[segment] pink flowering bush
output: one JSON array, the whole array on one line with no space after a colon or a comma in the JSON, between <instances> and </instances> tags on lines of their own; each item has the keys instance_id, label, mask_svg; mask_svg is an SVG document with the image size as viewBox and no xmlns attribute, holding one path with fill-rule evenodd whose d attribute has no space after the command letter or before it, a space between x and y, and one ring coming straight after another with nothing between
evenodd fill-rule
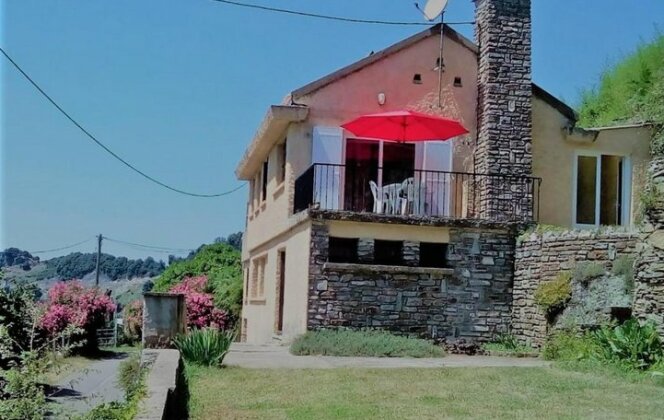
<instances>
[{"instance_id":1,"label":"pink flowering bush","mask_svg":"<svg viewBox=\"0 0 664 420\"><path fill-rule=\"evenodd\" d=\"M87 348L96 348L96 330L102 326L116 310L116 306L110 297L97 289L86 287L77 280L56 283L49 291L47 300L44 305L44 312L40 320L40 326L51 336L58 334L70 325L83 329L86 333L87 343Z\"/></svg>"},{"instance_id":2,"label":"pink flowering bush","mask_svg":"<svg viewBox=\"0 0 664 420\"><path fill-rule=\"evenodd\" d=\"M214 306L214 299L212 294L206 292L206 288L208 280L207 276L199 276L195 277L187 277L180 283L174 286L170 290L171 293L180 293L185 295L185 301L187 312L187 323L190 328L199 328L211 327L217 329L222 330L226 327L228 319L228 314L224 311L219 309Z\"/></svg>"},{"instance_id":3,"label":"pink flowering bush","mask_svg":"<svg viewBox=\"0 0 664 420\"><path fill-rule=\"evenodd\" d=\"M143 304L142 300L135 300L126 306L123 311L123 327L125 338L132 342L140 340L142 335Z\"/></svg>"}]
</instances>

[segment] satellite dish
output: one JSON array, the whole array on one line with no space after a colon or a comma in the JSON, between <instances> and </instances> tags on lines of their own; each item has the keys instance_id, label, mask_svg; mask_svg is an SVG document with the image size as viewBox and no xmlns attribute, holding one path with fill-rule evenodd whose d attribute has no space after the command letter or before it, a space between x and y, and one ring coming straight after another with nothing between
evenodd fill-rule
<instances>
[{"instance_id":1,"label":"satellite dish","mask_svg":"<svg viewBox=\"0 0 664 420\"><path fill-rule=\"evenodd\" d=\"M449 0L428 0L428 1L424 8L423 13L426 18L430 21L432 21L438 17L444 10Z\"/></svg>"}]
</instances>

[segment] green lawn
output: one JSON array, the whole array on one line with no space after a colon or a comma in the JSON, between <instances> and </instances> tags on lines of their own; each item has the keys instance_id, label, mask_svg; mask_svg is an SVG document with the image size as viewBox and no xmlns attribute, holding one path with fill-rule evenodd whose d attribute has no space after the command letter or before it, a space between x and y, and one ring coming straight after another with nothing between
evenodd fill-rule
<instances>
[{"instance_id":1,"label":"green lawn","mask_svg":"<svg viewBox=\"0 0 664 420\"><path fill-rule=\"evenodd\" d=\"M465 417L486 418L636 418L652 419L664 417L664 387L646 383L637 383L606 375L574 372L553 368L479 368L415 369L337 369L315 370L252 370L237 368L204 368L188 366L190 410L193 419L234 419L238 418L283 419L316 419L377 418L382 419Z\"/></svg>"}]
</instances>

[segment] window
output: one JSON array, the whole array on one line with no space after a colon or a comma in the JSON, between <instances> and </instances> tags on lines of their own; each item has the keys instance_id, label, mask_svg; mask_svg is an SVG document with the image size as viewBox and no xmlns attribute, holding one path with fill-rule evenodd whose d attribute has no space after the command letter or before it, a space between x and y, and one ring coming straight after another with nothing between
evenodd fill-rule
<instances>
[{"instance_id":1,"label":"window","mask_svg":"<svg viewBox=\"0 0 664 420\"><path fill-rule=\"evenodd\" d=\"M374 263L384 265L402 265L402 257L403 241L374 240Z\"/></svg>"},{"instance_id":2,"label":"window","mask_svg":"<svg viewBox=\"0 0 664 420\"><path fill-rule=\"evenodd\" d=\"M285 139L283 143L278 146L279 171L277 175L277 182L280 183L284 181L286 176L286 160L287 156L286 153L287 139Z\"/></svg>"},{"instance_id":3,"label":"window","mask_svg":"<svg viewBox=\"0 0 664 420\"><path fill-rule=\"evenodd\" d=\"M420 266L424 267L443 268L447 267L447 254L448 244L442 243L430 243L420 242Z\"/></svg>"},{"instance_id":4,"label":"window","mask_svg":"<svg viewBox=\"0 0 664 420\"><path fill-rule=\"evenodd\" d=\"M260 201L262 202L266 200L267 193L268 173L268 160L267 160L263 163L262 169L262 173L261 194L261 199Z\"/></svg>"},{"instance_id":5,"label":"window","mask_svg":"<svg viewBox=\"0 0 664 420\"><path fill-rule=\"evenodd\" d=\"M620 225L628 223L629 219L630 176L629 161L626 157L607 155L578 155L576 162L576 168L574 221L576 225L594 226L605 225Z\"/></svg>"},{"instance_id":6,"label":"window","mask_svg":"<svg viewBox=\"0 0 664 420\"><path fill-rule=\"evenodd\" d=\"M265 276L265 269L267 258L265 255L264 257L254 258L252 266L251 280L250 295L250 299L254 299L258 300L264 298L265 282L264 284Z\"/></svg>"},{"instance_id":7,"label":"window","mask_svg":"<svg viewBox=\"0 0 664 420\"><path fill-rule=\"evenodd\" d=\"M328 258L330 262L349 263L357 263L358 259L358 238L345 238L329 237L329 254Z\"/></svg>"}]
</instances>

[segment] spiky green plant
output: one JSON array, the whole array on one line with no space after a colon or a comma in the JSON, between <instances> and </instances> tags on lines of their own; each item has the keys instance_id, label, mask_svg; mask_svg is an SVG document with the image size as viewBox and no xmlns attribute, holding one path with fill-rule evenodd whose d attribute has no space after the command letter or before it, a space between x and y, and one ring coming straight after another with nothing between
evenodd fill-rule
<instances>
[{"instance_id":1,"label":"spiky green plant","mask_svg":"<svg viewBox=\"0 0 664 420\"><path fill-rule=\"evenodd\" d=\"M180 335L174 339L174 344L180 351L185 360L196 364L208 366L220 366L230 349L231 344L234 340L235 336L234 332L230 330L224 331L220 331L210 328L203 329L195 329L186 334Z\"/></svg>"},{"instance_id":2,"label":"spiky green plant","mask_svg":"<svg viewBox=\"0 0 664 420\"><path fill-rule=\"evenodd\" d=\"M637 319L630 319L623 324L614 327L606 326L595 332L594 337L598 345L598 351L597 355L600 359L622 363L637 369L646 369L664 359L664 351L655 325L651 323L640 324Z\"/></svg>"}]
</instances>

